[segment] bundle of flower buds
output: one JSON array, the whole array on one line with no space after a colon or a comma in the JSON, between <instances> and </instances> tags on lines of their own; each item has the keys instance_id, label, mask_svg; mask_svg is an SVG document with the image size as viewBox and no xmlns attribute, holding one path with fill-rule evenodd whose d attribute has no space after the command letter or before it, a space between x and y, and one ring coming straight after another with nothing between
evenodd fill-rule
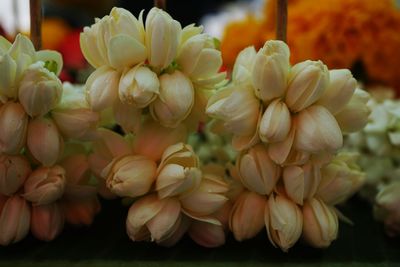
<instances>
[{"instance_id":1,"label":"bundle of flower buds","mask_svg":"<svg viewBox=\"0 0 400 267\"><path fill-rule=\"evenodd\" d=\"M190 25L182 29L180 23L173 19L165 12L157 8L151 9L143 24L142 13L136 18L126 10L114 7L109 15L97 20L91 27L86 27L81 35L81 47L85 57L96 70L89 77L86 84L88 102L93 110L104 112L111 110L113 119L126 132L124 136L106 129L99 129L89 161L93 172L105 181L101 194L106 197L118 196L125 198L124 202L133 203L129 210L126 223L127 233L133 241L150 240L166 246L174 245L186 232L199 244L210 247L218 246L224 243L230 205L225 194L229 188L223 167L212 165L201 166L198 158L191 146L185 144L189 131L197 130L199 123L206 120L205 109L208 99L215 89L225 82L225 73L219 72L222 62L217 40L201 32L203 28Z\"/></svg>"},{"instance_id":2,"label":"bundle of flower buds","mask_svg":"<svg viewBox=\"0 0 400 267\"><path fill-rule=\"evenodd\" d=\"M13 45L0 36L0 200L0 245L6 245L20 241L31 230L32 234L39 239L48 241L53 239L62 231L65 221L74 224L90 224L100 207L98 201L95 187L88 185L90 176L87 149L72 143L72 139L89 140L95 132L99 115L90 110L82 91L77 90L67 83L64 88L57 76L62 68L62 59L59 53L52 51L35 51L31 41L22 35L18 35Z\"/></svg>"},{"instance_id":3,"label":"bundle of flower buds","mask_svg":"<svg viewBox=\"0 0 400 267\"><path fill-rule=\"evenodd\" d=\"M214 38L202 33L203 28L190 25L182 29L180 23L172 18L165 12L157 8L150 9L144 25L141 12L138 19L125 9L119 8L113 8L109 15L99 19L90 27L85 27L80 39L81 48L86 59L96 70L91 74L86 83L88 98L91 108L96 111L112 110L116 122L128 133L137 131L141 124L142 119L150 112L152 118L164 126L173 128L182 123L188 125L190 129L196 129L198 122L205 120L204 110L208 97L216 87L225 80L225 73L219 73L222 62L221 54L218 48L218 43Z\"/></svg>"},{"instance_id":4,"label":"bundle of flower buds","mask_svg":"<svg viewBox=\"0 0 400 267\"><path fill-rule=\"evenodd\" d=\"M364 188L361 191L361 195L370 201L374 206L374 214L376 219L384 222L386 231L389 236L393 236L400 235L400 131L400 101L391 98L387 91L384 90L374 91L373 97L368 103L368 107L372 110L369 121L363 131L349 135L345 140L345 144L348 149L358 151L362 156L359 161L360 166L366 171L366 179Z\"/></svg>"},{"instance_id":5,"label":"bundle of flower buds","mask_svg":"<svg viewBox=\"0 0 400 267\"><path fill-rule=\"evenodd\" d=\"M366 104L370 96L360 89L349 71L345 69L330 70L320 61L305 61L292 66L289 62L289 49L286 44L280 41L268 41L257 53L253 47L245 48L237 58L232 75L232 82L212 96L208 101L206 112L215 119L212 127L217 131L225 130L233 135L232 146L241 152L236 161L236 179L242 183L244 190L235 198L229 221L229 225L236 239L240 241L254 237L265 226L271 243L286 251L296 243L301 236L310 245L316 247L327 247L337 237L338 227L338 219L334 205L348 198L363 184L364 175L356 163L356 155L349 153L334 154L343 146L343 134L360 130L367 122L369 110Z\"/></svg>"}]
</instances>

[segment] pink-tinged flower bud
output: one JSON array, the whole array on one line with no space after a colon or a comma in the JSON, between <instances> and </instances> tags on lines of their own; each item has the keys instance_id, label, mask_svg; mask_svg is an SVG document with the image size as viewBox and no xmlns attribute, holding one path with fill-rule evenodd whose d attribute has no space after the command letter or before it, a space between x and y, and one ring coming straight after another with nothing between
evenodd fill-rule
<instances>
[{"instance_id":1,"label":"pink-tinged flower bud","mask_svg":"<svg viewBox=\"0 0 400 267\"><path fill-rule=\"evenodd\" d=\"M265 196L260 195L256 193L248 191L244 191L236 200L232 209L229 222L229 226L234 235L236 240L241 241L252 238L260 232L264 226L264 217L265 207L267 203Z\"/></svg>"},{"instance_id":2,"label":"pink-tinged flower bud","mask_svg":"<svg viewBox=\"0 0 400 267\"><path fill-rule=\"evenodd\" d=\"M14 156L0 155L0 194L11 195L15 193L23 184L31 171L30 163L25 157L21 156Z\"/></svg>"},{"instance_id":3,"label":"pink-tinged flower bud","mask_svg":"<svg viewBox=\"0 0 400 267\"><path fill-rule=\"evenodd\" d=\"M65 170L57 165L53 167L40 167L33 171L29 176L24 185L24 198L33 203L33 205L44 205L52 203L61 198L64 192L66 182L65 175Z\"/></svg>"},{"instance_id":4,"label":"pink-tinged flower bud","mask_svg":"<svg viewBox=\"0 0 400 267\"><path fill-rule=\"evenodd\" d=\"M18 154L24 146L26 141L27 132L28 124L28 116L25 112L21 104L13 102L8 102L0 107L0 153L13 154Z\"/></svg>"},{"instance_id":5,"label":"pink-tinged flower bud","mask_svg":"<svg viewBox=\"0 0 400 267\"><path fill-rule=\"evenodd\" d=\"M32 208L31 221L31 230L33 235L37 238L44 241L50 241L54 239L62 232L64 225L64 216L60 207L59 203L51 203L53 204L33 206Z\"/></svg>"},{"instance_id":6,"label":"pink-tinged flower bud","mask_svg":"<svg viewBox=\"0 0 400 267\"><path fill-rule=\"evenodd\" d=\"M55 164L58 160L62 152L63 148L63 139L60 134L57 127L54 122L50 119L42 117L37 117L29 122L28 128L27 145L30 152L33 156L38 161L45 166L51 166Z\"/></svg>"},{"instance_id":7,"label":"pink-tinged flower bud","mask_svg":"<svg viewBox=\"0 0 400 267\"><path fill-rule=\"evenodd\" d=\"M0 245L6 246L10 244L15 243L21 240L28 234L30 225L31 212L30 207L26 200L18 195L14 195L6 200L2 208L0 203Z\"/></svg>"}]
</instances>

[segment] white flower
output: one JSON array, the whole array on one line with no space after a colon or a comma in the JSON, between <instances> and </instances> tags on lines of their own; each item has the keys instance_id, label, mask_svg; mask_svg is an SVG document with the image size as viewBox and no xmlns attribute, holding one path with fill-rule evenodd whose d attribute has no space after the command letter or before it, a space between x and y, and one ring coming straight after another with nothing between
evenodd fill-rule
<instances>
[{"instance_id":1,"label":"white flower","mask_svg":"<svg viewBox=\"0 0 400 267\"><path fill-rule=\"evenodd\" d=\"M293 66L289 74L288 86L285 101L289 109L293 112L298 112L308 107L317 101L323 94L329 84L329 72L326 66L320 61L313 61L307 60Z\"/></svg>"},{"instance_id":2,"label":"white flower","mask_svg":"<svg viewBox=\"0 0 400 267\"><path fill-rule=\"evenodd\" d=\"M190 113L194 104L194 89L191 82L184 74L179 71L176 71L171 74L166 73L160 76L160 95L150 106L150 111L154 119L160 122L160 124L166 127L177 127Z\"/></svg>"},{"instance_id":3,"label":"white flower","mask_svg":"<svg viewBox=\"0 0 400 267\"><path fill-rule=\"evenodd\" d=\"M147 16L145 25L146 27L146 44L149 63L150 65L159 71L169 66L176 57L182 29L180 23L172 18L167 12L155 7L150 10Z\"/></svg>"},{"instance_id":4,"label":"white flower","mask_svg":"<svg viewBox=\"0 0 400 267\"><path fill-rule=\"evenodd\" d=\"M283 96L287 86L287 81L290 65L289 61L290 53L288 46L284 42L273 40L271 41L267 41L257 54L253 65L252 78L256 96L266 103L275 98Z\"/></svg>"},{"instance_id":5,"label":"white flower","mask_svg":"<svg viewBox=\"0 0 400 267\"><path fill-rule=\"evenodd\" d=\"M125 103L131 104L138 108L143 108L147 106L158 96L160 84L157 75L153 72L147 67L138 65L131 69L126 69L122 75L119 84L119 96L121 101Z\"/></svg>"},{"instance_id":6,"label":"white flower","mask_svg":"<svg viewBox=\"0 0 400 267\"><path fill-rule=\"evenodd\" d=\"M142 14L139 15L139 20L134 17L130 12L122 8L114 8L111 10L110 15L106 16L101 19L96 19L96 22L90 27L85 27L80 36L80 41L81 49L85 57L92 66L96 68L106 65L116 69L121 69L125 67L130 67L140 62L146 61L146 48L144 43L145 35L142 18Z\"/></svg>"},{"instance_id":7,"label":"white flower","mask_svg":"<svg viewBox=\"0 0 400 267\"><path fill-rule=\"evenodd\" d=\"M0 152L10 154L18 154L24 146L26 142L27 131L28 125L28 116L25 111L21 104L13 102L8 102L0 107Z\"/></svg>"},{"instance_id":8,"label":"white flower","mask_svg":"<svg viewBox=\"0 0 400 267\"><path fill-rule=\"evenodd\" d=\"M62 92L62 84L55 74L44 67L44 62L39 62L32 65L25 71L19 86L19 102L23 105L26 112L32 117L41 116L46 114L50 111L57 105L61 98Z\"/></svg>"}]
</instances>

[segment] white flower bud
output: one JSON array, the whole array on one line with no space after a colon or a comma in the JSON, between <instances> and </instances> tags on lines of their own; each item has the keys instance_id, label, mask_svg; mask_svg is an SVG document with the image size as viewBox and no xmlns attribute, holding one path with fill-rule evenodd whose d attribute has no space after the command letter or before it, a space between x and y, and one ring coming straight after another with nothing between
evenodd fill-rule
<instances>
[{"instance_id":1,"label":"white flower bud","mask_svg":"<svg viewBox=\"0 0 400 267\"><path fill-rule=\"evenodd\" d=\"M21 104L12 102L8 102L0 107L0 152L8 154L19 154L21 150L24 146L26 142L27 131L28 125L28 117L23 108Z\"/></svg>"},{"instance_id":2,"label":"white flower bud","mask_svg":"<svg viewBox=\"0 0 400 267\"><path fill-rule=\"evenodd\" d=\"M180 202L175 198L158 199L157 195L153 194L141 198L132 205L129 210L126 222L126 225L128 236L134 241L152 240L158 243L163 241L175 233L182 219Z\"/></svg>"},{"instance_id":3,"label":"white flower bud","mask_svg":"<svg viewBox=\"0 0 400 267\"><path fill-rule=\"evenodd\" d=\"M138 108L143 108L147 106L158 96L159 92L160 83L156 74L147 67L138 65L130 69L126 69L122 75L119 84L119 97L122 102L127 103L133 105Z\"/></svg>"},{"instance_id":4,"label":"white flower bud","mask_svg":"<svg viewBox=\"0 0 400 267\"><path fill-rule=\"evenodd\" d=\"M33 203L33 205L44 205L52 203L61 198L64 192L65 184L66 184L65 171L62 167L57 165L51 168L47 167L40 167L33 171L29 176L24 185L24 198Z\"/></svg>"},{"instance_id":5,"label":"white flower bud","mask_svg":"<svg viewBox=\"0 0 400 267\"><path fill-rule=\"evenodd\" d=\"M320 99L329 84L329 72L326 66L320 61L313 61L307 60L293 66L290 72L287 91L285 101L289 109L294 112L298 112L308 107Z\"/></svg>"},{"instance_id":6,"label":"white flower bud","mask_svg":"<svg viewBox=\"0 0 400 267\"><path fill-rule=\"evenodd\" d=\"M78 139L84 141L88 140L92 140L95 136L97 127L100 117L98 113L93 111L89 109L69 109L63 110L57 109L52 112L52 117L62 135L66 138Z\"/></svg>"},{"instance_id":7,"label":"white flower bud","mask_svg":"<svg viewBox=\"0 0 400 267\"><path fill-rule=\"evenodd\" d=\"M368 93L361 89L357 88L354 94L348 103L339 113L335 114L335 117L339 125L343 132L347 133L354 132L361 130L368 122L368 118L371 111L367 105L368 100L369 101L370 97Z\"/></svg>"},{"instance_id":8,"label":"white flower bud","mask_svg":"<svg viewBox=\"0 0 400 267\"><path fill-rule=\"evenodd\" d=\"M316 153L324 151L334 151L342 147L343 143L343 138L341 130L336 120L330 112L325 107L314 105L302 111L296 116L296 124L295 145L298 150L308 152Z\"/></svg>"},{"instance_id":9,"label":"white flower bud","mask_svg":"<svg viewBox=\"0 0 400 267\"><path fill-rule=\"evenodd\" d=\"M264 226L264 217L265 207L267 203L265 196L262 196L256 193L248 191L243 191L236 200L232 209L229 221L229 225L230 229L233 233L236 240L241 241L252 238L260 232Z\"/></svg>"},{"instance_id":10,"label":"white flower bud","mask_svg":"<svg viewBox=\"0 0 400 267\"><path fill-rule=\"evenodd\" d=\"M304 203L303 210L303 236L306 242L310 245L317 248L324 248L329 246L333 240L337 239L338 229L338 219L336 214L333 208L327 205L321 200L313 198Z\"/></svg>"},{"instance_id":11,"label":"white flower bud","mask_svg":"<svg viewBox=\"0 0 400 267\"><path fill-rule=\"evenodd\" d=\"M232 80L237 84L251 85L252 83L252 73L253 67L257 52L253 46L251 46L244 49L238 54L236 59L235 62L232 73Z\"/></svg>"},{"instance_id":12,"label":"white flower bud","mask_svg":"<svg viewBox=\"0 0 400 267\"><path fill-rule=\"evenodd\" d=\"M156 180L156 189L160 198L164 198L178 195L183 196L187 195L195 191L200 185L202 174L199 168L199 160L190 146L182 143L178 143L169 147L165 150L157 171L158 174Z\"/></svg>"},{"instance_id":13,"label":"white flower bud","mask_svg":"<svg viewBox=\"0 0 400 267\"><path fill-rule=\"evenodd\" d=\"M285 103L278 99L268 105L261 119L259 133L260 139L264 142L268 143L272 143L279 142L285 140L289 133L291 126L291 116L290 112Z\"/></svg>"},{"instance_id":14,"label":"white flower bud","mask_svg":"<svg viewBox=\"0 0 400 267\"><path fill-rule=\"evenodd\" d=\"M343 109L350 100L355 90L357 85L357 81L353 77L351 73L348 69L335 69L329 71L330 82L328 86L325 91L321 97L316 103L325 107L334 115Z\"/></svg>"},{"instance_id":15,"label":"white flower bud","mask_svg":"<svg viewBox=\"0 0 400 267\"><path fill-rule=\"evenodd\" d=\"M241 181L245 187L252 191L262 195L267 195L271 193L275 186L280 176L281 172L280 167L273 162L269 156L266 148L263 144L259 144L252 147L246 152L242 152L237 161L237 165Z\"/></svg>"},{"instance_id":16,"label":"white flower bud","mask_svg":"<svg viewBox=\"0 0 400 267\"><path fill-rule=\"evenodd\" d=\"M87 80L85 86L87 93L87 97L91 108L95 111L101 111L109 107L111 107L118 96L118 86L120 78L120 73L106 66L104 66L99 68L90 75Z\"/></svg>"},{"instance_id":17,"label":"white flower bud","mask_svg":"<svg viewBox=\"0 0 400 267\"><path fill-rule=\"evenodd\" d=\"M273 99L284 95L287 85L287 81L290 65L289 61L290 53L288 46L282 41L273 40L271 41L267 41L261 49L257 53L253 67L252 78L256 96L264 102L268 102Z\"/></svg>"},{"instance_id":18,"label":"white flower bud","mask_svg":"<svg viewBox=\"0 0 400 267\"><path fill-rule=\"evenodd\" d=\"M189 76L195 84L200 84L206 88L213 87L225 78L225 73L218 73L222 65L222 59L221 52L216 48L214 39L206 34L199 34L191 37L181 46L179 54L177 58L177 63L182 67L182 72Z\"/></svg>"},{"instance_id":19,"label":"white flower bud","mask_svg":"<svg viewBox=\"0 0 400 267\"><path fill-rule=\"evenodd\" d=\"M219 91L210 98L206 110L207 114L212 117L224 121L224 128L235 135L245 136L252 135L257 131L257 126L260 109L260 102L255 96L251 88L242 88L231 86Z\"/></svg>"},{"instance_id":20,"label":"white flower bud","mask_svg":"<svg viewBox=\"0 0 400 267\"><path fill-rule=\"evenodd\" d=\"M46 114L54 108L60 101L62 93L62 83L54 73L45 68L43 62L39 62L32 65L25 71L19 86L19 100L25 110L31 117L42 116Z\"/></svg>"},{"instance_id":21,"label":"white flower bud","mask_svg":"<svg viewBox=\"0 0 400 267\"><path fill-rule=\"evenodd\" d=\"M6 246L10 244L15 243L21 240L29 233L31 214L30 207L26 200L16 194L6 200L3 206L0 205L0 245Z\"/></svg>"},{"instance_id":22,"label":"white flower bud","mask_svg":"<svg viewBox=\"0 0 400 267\"><path fill-rule=\"evenodd\" d=\"M14 156L0 155L0 194L9 195L15 194L23 184L30 173L31 169L29 161L25 157L18 155L19 156Z\"/></svg>"},{"instance_id":23,"label":"white flower bud","mask_svg":"<svg viewBox=\"0 0 400 267\"><path fill-rule=\"evenodd\" d=\"M172 75L167 73L160 76L160 95L150 106L150 111L154 119L160 122L160 124L166 127L175 127L185 119L190 113L194 104L194 89L191 82L184 74L179 71L175 71Z\"/></svg>"},{"instance_id":24,"label":"white flower bud","mask_svg":"<svg viewBox=\"0 0 400 267\"><path fill-rule=\"evenodd\" d=\"M361 188L364 183L365 177L365 173L362 172L356 161L358 155L354 153L341 152L332 160L333 161L321 169L321 181L316 195L327 204L334 205L345 201Z\"/></svg>"},{"instance_id":25,"label":"white flower bud","mask_svg":"<svg viewBox=\"0 0 400 267\"><path fill-rule=\"evenodd\" d=\"M33 235L40 240L47 241L51 241L55 239L62 231L64 226L64 216L60 207L58 203L47 204L49 205L32 206L31 225L31 230Z\"/></svg>"},{"instance_id":26,"label":"white flower bud","mask_svg":"<svg viewBox=\"0 0 400 267\"><path fill-rule=\"evenodd\" d=\"M177 51L182 31L180 23L172 18L168 13L158 8L154 7L149 12L146 18L146 39L145 37L148 56L149 64L159 70L161 70L169 66L177 55Z\"/></svg>"},{"instance_id":27,"label":"white flower bud","mask_svg":"<svg viewBox=\"0 0 400 267\"><path fill-rule=\"evenodd\" d=\"M17 98L18 92L16 85L16 78L17 64L13 58L8 54L1 55L0 53L0 95L9 98L13 99Z\"/></svg>"},{"instance_id":28,"label":"white flower bud","mask_svg":"<svg viewBox=\"0 0 400 267\"><path fill-rule=\"evenodd\" d=\"M156 171L157 166L155 162L146 158L147 157L136 155L129 155L121 158L117 158L106 167L103 171L103 176L106 180L107 186L112 192L121 197L137 197L146 194L150 189L155 179Z\"/></svg>"},{"instance_id":29,"label":"white flower bud","mask_svg":"<svg viewBox=\"0 0 400 267\"><path fill-rule=\"evenodd\" d=\"M379 220L384 222L386 233L391 237L399 236L400 232L400 182L396 181L382 187L379 191L375 198L374 213L375 218Z\"/></svg>"},{"instance_id":30,"label":"white flower bud","mask_svg":"<svg viewBox=\"0 0 400 267\"><path fill-rule=\"evenodd\" d=\"M265 223L269 239L274 246L279 246L283 251L287 252L297 241L300 237L302 232L303 224L303 218L302 213L299 207L293 202L283 196L277 195L271 195L269 198L268 203L265 207Z\"/></svg>"},{"instance_id":31,"label":"white flower bud","mask_svg":"<svg viewBox=\"0 0 400 267\"><path fill-rule=\"evenodd\" d=\"M63 150L63 139L60 134L54 122L50 119L42 117L37 117L29 122L28 128L27 145L28 148L33 157L45 166L50 166L56 163L60 156Z\"/></svg>"},{"instance_id":32,"label":"white flower bud","mask_svg":"<svg viewBox=\"0 0 400 267\"><path fill-rule=\"evenodd\" d=\"M212 173L204 173L203 177L199 187L195 191L188 195L180 198L181 203L182 207L186 214L196 217L208 216L212 214L221 208L226 203L228 199L225 194L228 190L228 184L224 181L222 177Z\"/></svg>"},{"instance_id":33,"label":"white flower bud","mask_svg":"<svg viewBox=\"0 0 400 267\"><path fill-rule=\"evenodd\" d=\"M139 20L134 17L130 12L122 8L118 8L114 7L109 14L101 19L97 19L95 24L90 27L85 27L80 36L80 43L83 54L88 61L93 67L98 68L105 65L110 66L116 69L121 69L125 67L130 67L138 63L143 62L146 58L146 48L144 44L144 39L145 33L142 18L142 12L139 16Z\"/></svg>"}]
</instances>

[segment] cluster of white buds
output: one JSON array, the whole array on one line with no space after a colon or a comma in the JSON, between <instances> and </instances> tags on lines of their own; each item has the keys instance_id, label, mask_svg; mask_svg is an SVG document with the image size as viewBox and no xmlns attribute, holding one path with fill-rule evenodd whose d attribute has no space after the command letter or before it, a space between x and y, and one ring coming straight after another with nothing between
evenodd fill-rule
<instances>
[{"instance_id":1,"label":"cluster of white buds","mask_svg":"<svg viewBox=\"0 0 400 267\"><path fill-rule=\"evenodd\" d=\"M369 109L366 104L370 97L367 93L356 87L357 83L348 70L330 70L320 61L307 61L291 66L289 61L290 51L286 44L280 41L268 41L257 53L253 47L245 48L238 56L233 71L231 83L211 97L207 105L207 113L214 118L213 127L233 134L232 146L241 152L236 161L236 178L244 187L243 192L236 197L230 217L230 227L237 241L254 237L265 226L271 243L286 251L302 236L307 243L315 247L327 247L336 238L338 230L338 219L334 205L348 198L363 184L364 175L355 163L356 156L352 154L334 154L343 146L343 134L360 130L365 126L369 113Z\"/></svg>"},{"instance_id":2,"label":"cluster of white buds","mask_svg":"<svg viewBox=\"0 0 400 267\"><path fill-rule=\"evenodd\" d=\"M388 93L387 89L371 90L373 97L368 104L371 110L370 118L365 128L360 132L349 135L345 140L345 145L348 150L358 151L362 156L359 160L360 165L366 173L366 178L365 185L361 191L360 194L374 205L374 214L376 219L384 222L386 231L389 236L396 236L400 235L400 137L400 101L393 98L390 94L391 90Z\"/></svg>"},{"instance_id":3,"label":"cluster of white buds","mask_svg":"<svg viewBox=\"0 0 400 267\"><path fill-rule=\"evenodd\" d=\"M106 188L109 192L102 192L105 197L113 194L126 199L135 199L129 210L126 222L127 233L133 241L154 241L165 246L173 246L186 232L199 244L208 247L213 247L221 245L225 242L225 234L230 205L225 194L229 188L228 183L225 179L224 168L212 165L201 167L200 163L191 146L180 142L186 139L186 135L182 133L182 129L172 129L162 126L156 122L149 120L143 124L138 133L133 139L128 136L124 137L114 132L104 129L99 129L99 138L94 142L93 151L89 161L95 174L104 179Z\"/></svg>"},{"instance_id":4,"label":"cluster of white buds","mask_svg":"<svg viewBox=\"0 0 400 267\"><path fill-rule=\"evenodd\" d=\"M152 118L164 126L174 128L183 123L195 130L199 122L205 120L204 109L209 96L216 87L225 80L225 73L218 72L223 63L216 39L202 33L203 28L190 25L182 29L180 23L172 18L169 14L158 8L152 8L148 14L144 24L141 12L138 19L125 9L119 8L113 8L109 15L97 20L91 27L85 27L80 39L82 51L86 59L96 70L91 74L86 83L87 97L91 107L96 111L102 111L112 109L116 123L120 125L127 133L137 131L141 124L143 115L150 113Z\"/></svg>"},{"instance_id":5,"label":"cluster of white buds","mask_svg":"<svg viewBox=\"0 0 400 267\"><path fill-rule=\"evenodd\" d=\"M81 218L86 214L90 221L99 209L95 187L87 188L89 166L86 154L80 155L84 157L75 163L83 163L78 166L65 164L79 153L67 153L70 139L89 140L95 132L100 115L90 110L85 98L80 97L80 92L68 84L63 85L57 76L62 69L62 59L59 53L52 51L36 51L28 38L18 34L13 44L0 36L0 229L0 245L6 245L20 241L31 230L32 234L39 239L47 241L54 239L63 229L64 221L75 223L84 223ZM81 206L90 201L90 206L94 207L92 212Z\"/></svg>"}]
</instances>

